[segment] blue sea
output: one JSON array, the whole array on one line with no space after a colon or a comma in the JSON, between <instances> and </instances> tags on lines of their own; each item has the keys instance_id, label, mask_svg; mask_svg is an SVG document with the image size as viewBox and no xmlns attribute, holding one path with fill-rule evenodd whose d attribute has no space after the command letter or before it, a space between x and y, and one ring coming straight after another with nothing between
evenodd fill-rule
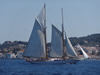
<instances>
[{"instance_id":1,"label":"blue sea","mask_svg":"<svg viewBox=\"0 0 100 75\"><path fill-rule=\"evenodd\" d=\"M100 75L100 60L91 60L81 61L75 64L31 64L31 63L24 61L26 60L12 59L0 59L0 75Z\"/></svg>"}]
</instances>

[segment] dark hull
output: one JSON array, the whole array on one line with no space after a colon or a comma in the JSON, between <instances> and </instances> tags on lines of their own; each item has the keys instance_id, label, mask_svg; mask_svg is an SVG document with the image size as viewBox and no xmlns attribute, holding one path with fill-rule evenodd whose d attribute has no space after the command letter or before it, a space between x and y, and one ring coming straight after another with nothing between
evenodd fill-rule
<instances>
[{"instance_id":1,"label":"dark hull","mask_svg":"<svg viewBox=\"0 0 100 75\"><path fill-rule=\"evenodd\" d=\"M73 60L69 59L67 60L60 60L48 61L29 61L30 63L35 64L75 64L81 60L78 60L74 59L76 60L72 59Z\"/></svg>"}]
</instances>

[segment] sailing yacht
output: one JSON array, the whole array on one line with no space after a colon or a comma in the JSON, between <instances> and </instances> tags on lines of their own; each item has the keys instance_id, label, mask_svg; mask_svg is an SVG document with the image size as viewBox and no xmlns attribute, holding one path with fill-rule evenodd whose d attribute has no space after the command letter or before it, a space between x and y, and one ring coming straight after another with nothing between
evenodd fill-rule
<instances>
[{"instance_id":1,"label":"sailing yacht","mask_svg":"<svg viewBox=\"0 0 100 75\"><path fill-rule=\"evenodd\" d=\"M81 60L85 60L89 58L89 57L80 45L78 44L77 46L79 47L83 54L83 58L81 58Z\"/></svg>"},{"instance_id":2,"label":"sailing yacht","mask_svg":"<svg viewBox=\"0 0 100 75\"><path fill-rule=\"evenodd\" d=\"M41 12L37 18L35 20L34 26L29 40L28 45L27 45L25 50L23 54L23 55L29 63L30 62L34 64L37 63L41 63L43 64L48 63L52 64L53 63L60 64L71 63L75 63L79 61L80 60L75 59L71 60L67 59L68 56L66 55L69 54L73 56L77 57L77 55L74 50L71 44L71 43L67 37L66 38L64 41L64 31L63 22L62 25L62 32L53 25L52 26L52 35L51 46L50 55L48 49L47 50L46 31L46 7L44 4L44 7L43 7Z\"/></svg>"}]
</instances>

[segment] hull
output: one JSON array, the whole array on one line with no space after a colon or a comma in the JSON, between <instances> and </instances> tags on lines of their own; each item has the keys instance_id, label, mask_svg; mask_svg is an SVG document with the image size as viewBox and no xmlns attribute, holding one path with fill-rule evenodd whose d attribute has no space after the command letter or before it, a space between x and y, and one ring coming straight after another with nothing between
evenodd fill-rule
<instances>
[{"instance_id":1,"label":"hull","mask_svg":"<svg viewBox=\"0 0 100 75\"><path fill-rule=\"evenodd\" d=\"M75 64L81 60L77 60L71 59L73 60L69 59L67 60L60 60L48 61L27 61L33 64Z\"/></svg>"}]
</instances>

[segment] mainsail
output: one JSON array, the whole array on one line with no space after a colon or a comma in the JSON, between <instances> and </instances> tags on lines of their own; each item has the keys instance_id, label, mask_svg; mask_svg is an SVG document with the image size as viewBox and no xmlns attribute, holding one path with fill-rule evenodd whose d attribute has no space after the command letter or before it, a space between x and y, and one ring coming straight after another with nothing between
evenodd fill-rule
<instances>
[{"instance_id":1,"label":"mainsail","mask_svg":"<svg viewBox=\"0 0 100 75\"><path fill-rule=\"evenodd\" d=\"M73 47L70 41L66 35L65 36L65 41L66 51L68 56L73 56L77 57L78 56Z\"/></svg>"},{"instance_id":2,"label":"mainsail","mask_svg":"<svg viewBox=\"0 0 100 75\"><path fill-rule=\"evenodd\" d=\"M29 42L24 52L24 56L32 57L36 57L45 58L46 56L46 55L45 51L46 53L45 48L45 40L44 36L43 29L37 20L35 20L35 22L32 33L31 34L31 38L30 36Z\"/></svg>"},{"instance_id":3,"label":"mainsail","mask_svg":"<svg viewBox=\"0 0 100 75\"><path fill-rule=\"evenodd\" d=\"M51 47L50 56L53 57L62 57L63 55L63 43L61 30L60 32L53 24L52 26L52 34Z\"/></svg>"},{"instance_id":4,"label":"mainsail","mask_svg":"<svg viewBox=\"0 0 100 75\"><path fill-rule=\"evenodd\" d=\"M41 11L38 17L36 18L38 19L35 19L34 27L33 28L29 41L27 46L24 52L24 56L30 57L34 57L38 58L36 57L41 58L46 58L46 24L45 19L46 21L46 12L45 14L46 11L45 4Z\"/></svg>"},{"instance_id":5,"label":"mainsail","mask_svg":"<svg viewBox=\"0 0 100 75\"><path fill-rule=\"evenodd\" d=\"M78 46L81 50L83 54L84 58L85 59L89 58L89 57L80 45L78 43Z\"/></svg>"}]
</instances>

